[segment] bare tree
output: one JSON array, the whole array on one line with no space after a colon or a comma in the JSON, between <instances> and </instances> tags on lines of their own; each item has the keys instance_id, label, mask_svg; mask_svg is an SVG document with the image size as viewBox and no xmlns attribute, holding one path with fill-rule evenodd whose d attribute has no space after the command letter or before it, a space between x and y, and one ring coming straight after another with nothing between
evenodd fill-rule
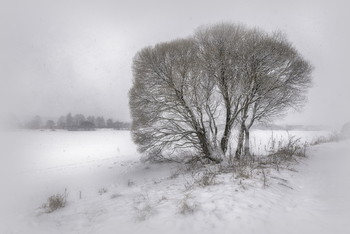
<instances>
[{"instance_id":1,"label":"bare tree","mask_svg":"<svg viewBox=\"0 0 350 234\"><path fill-rule=\"evenodd\" d=\"M41 128L43 123L42 124L42 119L39 115L35 115L37 116L34 116L32 120L27 123L26 126L30 129L39 129Z\"/></svg>"},{"instance_id":2,"label":"bare tree","mask_svg":"<svg viewBox=\"0 0 350 234\"><path fill-rule=\"evenodd\" d=\"M154 157L164 157L164 152L171 154L180 150L192 149L195 154L199 155L203 158L218 162L221 161L215 155L215 145L212 140L216 133L215 114L218 105L214 90L215 83L205 77L201 71L198 63L197 50L194 40L190 39L185 39L166 43L158 44L153 48L149 47L144 49L137 54L134 60L133 69L134 76L133 87L130 91L130 100L131 114L133 118L132 128L133 138L135 142L139 145L139 150L148 154Z\"/></svg>"},{"instance_id":3,"label":"bare tree","mask_svg":"<svg viewBox=\"0 0 350 234\"><path fill-rule=\"evenodd\" d=\"M96 118L96 127L99 128L105 128L106 126L105 120L104 117L100 117L102 116Z\"/></svg>"},{"instance_id":4,"label":"bare tree","mask_svg":"<svg viewBox=\"0 0 350 234\"><path fill-rule=\"evenodd\" d=\"M298 107L304 102L305 93L311 82L311 67L282 35L278 34L269 34L256 29L248 29L239 25L223 24L199 28L193 37L159 44L154 47L148 47L142 50L135 56L133 64L133 86L129 93L130 99L131 114L133 119L132 128L133 139L139 145L139 150L155 158L180 152L184 150L189 150L201 158L216 162L220 162L226 154L232 132L235 126L239 126L239 137L236 153L237 159L241 156L245 137L245 151L249 155L249 130L256 121L265 121L275 116L283 114L288 107Z\"/></svg>"},{"instance_id":5,"label":"bare tree","mask_svg":"<svg viewBox=\"0 0 350 234\"><path fill-rule=\"evenodd\" d=\"M74 120L71 113L68 113L66 117L66 128L70 130L73 128L74 128Z\"/></svg>"},{"instance_id":6,"label":"bare tree","mask_svg":"<svg viewBox=\"0 0 350 234\"><path fill-rule=\"evenodd\" d=\"M114 126L114 124L113 119L109 118L110 119L107 119L106 123L106 127L109 128L113 128Z\"/></svg>"},{"instance_id":7,"label":"bare tree","mask_svg":"<svg viewBox=\"0 0 350 234\"><path fill-rule=\"evenodd\" d=\"M94 124L96 127L96 120L94 116L88 116L86 119L86 121L90 122Z\"/></svg>"},{"instance_id":8,"label":"bare tree","mask_svg":"<svg viewBox=\"0 0 350 234\"><path fill-rule=\"evenodd\" d=\"M85 121L85 116L81 114L76 114L73 118L74 125L77 127L79 127L81 123Z\"/></svg>"},{"instance_id":9,"label":"bare tree","mask_svg":"<svg viewBox=\"0 0 350 234\"><path fill-rule=\"evenodd\" d=\"M245 155L250 155L249 138L249 130L256 121L267 121L284 114L290 108L298 109L305 103L307 90L311 85L311 77L312 67L292 46L282 34L276 33L272 35L256 30L246 39L246 46L243 50L245 54L244 69L242 70L243 78L242 92L246 101L242 103L243 109L241 114L239 135L236 156L239 158L242 152L243 140L245 140L244 151Z\"/></svg>"},{"instance_id":10,"label":"bare tree","mask_svg":"<svg viewBox=\"0 0 350 234\"><path fill-rule=\"evenodd\" d=\"M225 154L227 150L230 136L238 115L242 109L240 102L242 98L242 94L240 89L241 77L240 68L244 65L243 63L241 49L244 43L244 39L249 32L246 28L240 25L224 24L219 24L212 26L199 28L195 34L199 49L202 68L209 78L215 80L216 85L221 97L225 114L224 127L220 142L222 153Z\"/></svg>"},{"instance_id":11,"label":"bare tree","mask_svg":"<svg viewBox=\"0 0 350 234\"><path fill-rule=\"evenodd\" d=\"M61 116L57 121L57 128L64 129L67 127L66 120L66 116Z\"/></svg>"},{"instance_id":12,"label":"bare tree","mask_svg":"<svg viewBox=\"0 0 350 234\"><path fill-rule=\"evenodd\" d=\"M55 129L55 122L52 120L47 120L46 125L45 123L45 128L53 130Z\"/></svg>"}]
</instances>

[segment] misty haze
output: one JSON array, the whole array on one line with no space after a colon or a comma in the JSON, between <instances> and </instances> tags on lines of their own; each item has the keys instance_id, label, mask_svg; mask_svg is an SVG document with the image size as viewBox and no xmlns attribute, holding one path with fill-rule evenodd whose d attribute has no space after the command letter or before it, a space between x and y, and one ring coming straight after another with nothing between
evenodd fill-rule
<instances>
[{"instance_id":1,"label":"misty haze","mask_svg":"<svg viewBox=\"0 0 350 234\"><path fill-rule=\"evenodd\" d=\"M350 234L350 171L350 126L348 61L350 34L347 1L322 2L313 0L287 2L275 1L191 1L122 1L116 0L86 1L0 0L0 233L8 234L87 233L99 234L124 233L275 233Z\"/></svg>"}]
</instances>

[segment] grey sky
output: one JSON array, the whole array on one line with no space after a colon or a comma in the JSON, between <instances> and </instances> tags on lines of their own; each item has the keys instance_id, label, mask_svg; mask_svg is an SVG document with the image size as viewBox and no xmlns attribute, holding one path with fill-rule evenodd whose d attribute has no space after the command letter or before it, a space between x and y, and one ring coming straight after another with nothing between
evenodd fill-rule
<instances>
[{"instance_id":1,"label":"grey sky","mask_svg":"<svg viewBox=\"0 0 350 234\"><path fill-rule=\"evenodd\" d=\"M263 1L192 1L188 0L166 1L110 1L106 0L94 1L15 1L1 2L0 13L2 35L0 39L3 63L2 80L2 98L7 104L11 103L11 111L26 116L37 114L49 117L56 117L67 112L100 115L122 120L129 120L128 98L127 94L132 81L131 66L133 56L139 49L156 43L190 35L198 26L226 21L243 23L249 26L258 26L268 31L281 30L287 34L288 38L303 55L315 66L314 76L314 86L309 94L309 100L302 113L292 113L282 122L294 124L326 124L337 125L350 119L349 103L350 97L350 83L348 75L348 57L350 50L350 35L348 5L346 1L279 1L275 0Z\"/></svg>"}]
</instances>

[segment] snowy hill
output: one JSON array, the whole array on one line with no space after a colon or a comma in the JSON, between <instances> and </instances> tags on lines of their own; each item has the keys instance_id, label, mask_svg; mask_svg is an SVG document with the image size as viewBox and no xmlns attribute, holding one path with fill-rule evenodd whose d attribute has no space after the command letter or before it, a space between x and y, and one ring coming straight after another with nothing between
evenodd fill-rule
<instances>
[{"instance_id":1,"label":"snowy hill","mask_svg":"<svg viewBox=\"0 0 350 234\"><path fill-rule=\"evenodd\" d=\"M5 184L1 202L1 210L0 233L52 234L59 233L165 233L318 233L349 233L348 219L350 215L350 186L349 175L350 153L349 141L319 145L309 148L308 153L310 157L297 164L292 164L280 171L269 169L258 171L250 177L245 178L233 173L220 174L215 177L215 181L206 187L202 182L200 175L187 173L178 169L177 164L166 164L154 165L141 163L127 132L105 131L88 133L57 132L53 133L28 132L32 137L32 141L24 141L23 150L32 158L21 157L19 161L26 162L1 180ZM51 213L45 213L40 207L50 195L63 192L66 187L68 191L67 206ZM272 134L257 131L258 136L269 136ZM299 132L303 135L304 139L313 137ZM262 172L268 174L265 181ZM16 135L17 140L24 139Z\"/></svg>"}]
</instances>

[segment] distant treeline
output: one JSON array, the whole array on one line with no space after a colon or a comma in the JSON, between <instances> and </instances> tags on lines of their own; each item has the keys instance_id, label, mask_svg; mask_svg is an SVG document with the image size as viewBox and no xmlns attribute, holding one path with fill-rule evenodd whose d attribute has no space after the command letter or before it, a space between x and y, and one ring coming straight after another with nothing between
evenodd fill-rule
<instances>
[{"instance_id":1,"label":"distant treeline","mask_svg":"<svg viewBox=\"0 0 350 234\"><path fill-rule=\"evenodd\" d=\"M111 129L126 130L130 129L130 123L118 121L115 121L109 117L106 121L104 117L100 116L94 117L96 116L91 116L85 117L84 115L80 114L73 115L70 113L66 115L59 117L57 121L50 119L44 122L41 117L37 115L31 120L24 124L22 127L29 129L49 129L53 130L58 129L64 129L73 131L76 130L91 130L107 128Z\"/></svg>"}]
</instances>

